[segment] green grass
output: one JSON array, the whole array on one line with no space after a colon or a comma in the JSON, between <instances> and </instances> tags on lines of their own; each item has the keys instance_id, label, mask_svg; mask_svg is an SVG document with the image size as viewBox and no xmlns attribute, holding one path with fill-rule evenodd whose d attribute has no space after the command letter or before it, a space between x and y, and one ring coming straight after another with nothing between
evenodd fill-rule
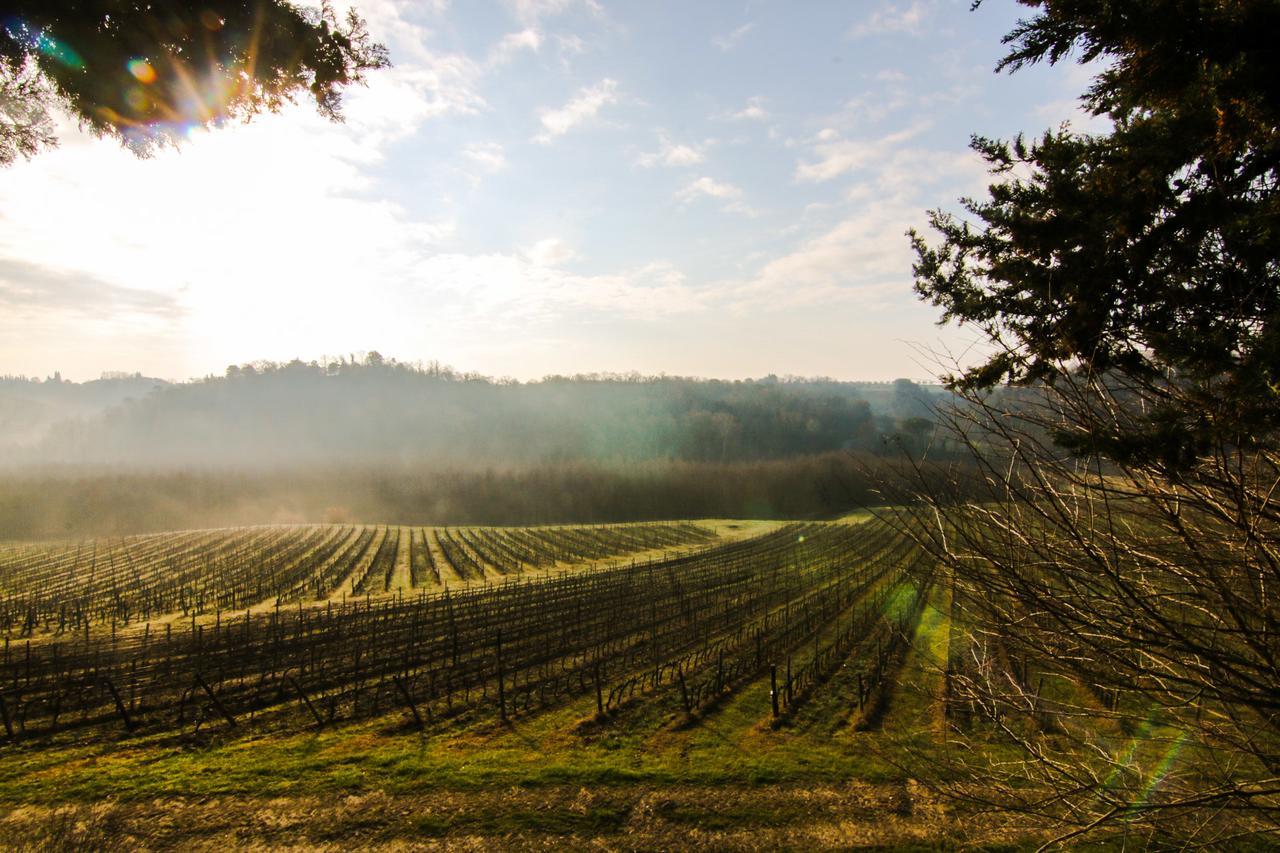
<instances>
[{"instance_id":1,"label":"green grass","mask_svg":"<svg viewBox=\"0 0 1280 853\"><path fill-rule=\"evenodd\" d=\"M541 714L519 718L507 727L488 719L424 735L395 731L401 714L321 730L247 736L198 746L174 746L171 739L128 739L90 744L17 745L0 750L0 804L189 796L278 796L296 792L360 793L372 790L415 791L425 788L472 789L500 786L659 784L745 784L892 778L892 770L870 759L857 738L769 730L768 679L748 684L712 713L691 726L679 726L672 701L641 702L601 725L579 726L595 710L592 696Z\"/></svg>"}]
</instances>

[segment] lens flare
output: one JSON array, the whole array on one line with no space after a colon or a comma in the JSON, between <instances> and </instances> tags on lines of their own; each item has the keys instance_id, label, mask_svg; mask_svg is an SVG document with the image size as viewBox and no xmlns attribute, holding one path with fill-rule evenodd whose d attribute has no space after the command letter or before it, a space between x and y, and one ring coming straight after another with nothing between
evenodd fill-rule
<instances>
[{"instance_id":1,"label":"lens flare","mask_svg":"<svg viewBox=\"0 0 1280 853\"><path fill-rule=\"evenodd\" d=\"M36 40L36 46L40 52L68 67L76 69L84 68L83 60L70 46L46 34L41 33Z\"/></svg>"},{"instance_id":2,"label":"lens flare","mask_svg":"<svg viewBox=\"0 0 1280 853\"><path fill-rule=\"evenodd\" d=\"M147 111L151 105L150 100L140 87L132 86L125 95L125 100L129 107L136 113L143 113Z\"/></svg>"},{"instance_id":3,"label":"lens flare","mask_svg":"<svg viewBox=\"0 0 1280 853\"><path fill-rule=\"evenodd\" d=\"M155 71L152 65L144 59L139 58L130 60L127 64L128 69L133 76L143 84L151 84L156 80L157 76Z\"/></svg>"},{"instance_id":4,"label":"lens flare","mask_svg":"<svg viewBox=\"0 0 1280 853\"><path fill-rule=\"evenodd\" d=\"M1102 788L1102 792L1109 792L1115 788L1123 771L1132 767L1134 759L1139 749L1148 739L1156 723L1157 708L1152 706L1145 721L1141 724L1129 742L1127 750L1123 758L1115 762L1115 767L1104 782Z\"/></svg>"},{"instance_id":5,"label":"lens flare","mask_svg":"<svg viewBox=\"0 0 1280 853\"><path fill-rule=\"evenodd\" d=\"M1139 807L1147 805L1151 801L1159 786L1172 769L1178 755L1188 740L1188 735L1184 730L1170 746L1154 769L1149 782L1136 803Z\"/></svg>"}]
</instances>

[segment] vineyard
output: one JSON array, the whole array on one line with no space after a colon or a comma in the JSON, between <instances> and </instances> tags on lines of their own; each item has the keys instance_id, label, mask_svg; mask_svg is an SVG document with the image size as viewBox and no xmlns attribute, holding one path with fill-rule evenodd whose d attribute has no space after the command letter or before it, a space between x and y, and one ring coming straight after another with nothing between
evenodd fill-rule
<instances>
[{"instance_id":1,"label":"vineyard","mask_svg":"<svg viewBox=\"0 0 1280 853\"><path fill-rule=\"evenodd\" d=\"M716 526L688 523L542 528L454 528L305 526L186 532L91 543L11 547L3 551L4 645L0 677L0 795L23 799L53 784L91 799L135 785L148 796L258 790L263 780L295 773L308 784L341 790L394 789L416 779L460 786L526 785L606 778L638 797L626 780L691 779L742 784L761 778L828 783L863 778L898 779L907 756L936 757L955 731L989 737L1005 726L1052 735L1074 702L1117 703L1117 696L1088 696L1087 686L1046 683L1035 664L953 621L955 592L932 558L889 522L871 520ZM1010 679L1024 687L1031 704L992 716L956 687L979 677ZM119 770L54 773L91 755ZM166 775L165 766L209 762L207 771ZM322 743L332 759L296 763ZM352 760L362 768L359 782L343 773ZM427 836L450 833L451 818Z\"/></svg>"},{"instance_id":2,"label":"vineyard","mask_svg":"<svg viewBox=\"0 0 1280 853\"><path fill-rule=\"evenodd\" d=\"M294 528L153 537L103 547L107 581L74 585L85 549L46 552L49 564L39 564L37 551L21 553L9 578L32 578L80 597L69 615L53 616L50 592L10 595L10 613L23 613L5 638L0 715L8 739L35 738L73 731L197 731L203 726L320 726L401 710L419 727L460 714L492 714L502 719L550 708L580 695L594 696L597 715L609 715L641 696L674 704L694 716L756 678L770 678L774 723L788 719L836 668L857 669L859 708L875 697L899 657L929 589L932 573L921 554L884 524L793 524L756 537L667 557L527 579L525 570L706 541L711 534L695 525L648 525L610 529L399 531L392 528ZM123 628L127 613L153 613L159 602L223 601L228 589L252 603L271 595L271 607L217 610L211 620L189 605L181 618ZM400 541L408 542L408 586L389 595ZM123 622L109 633L89 631L87 615L105 610ZM221 567L205 579L208 599L191 598L197 566ZM342 582L353 594L344 601L304 602L303 598L323 598ZM446 574L463 581L488 578L496 570L503 582L445 587ZM33 639L20 636L38 625L58 629ZM122 593L122 574L136 581Z\"/></svg>"},{"instance_id":3,"label":"vineyard","mask_svg":"<svg viewBox=\"0 0 1280 853\"><path fill-rule=\"evenodd\" d=\"M240 610L258 605L324 600L338 594L361 595L490 581L531 571L546 571L629 554L703 544L715 537L711 531L693 524L638 524L608 526L480 529L373 526L282 526L172 533L87 542L0 548L0 630L25 636L39 630L61 633L97 625L124 626L180 613L184 616Z\"/></svg>"}]
</instances>

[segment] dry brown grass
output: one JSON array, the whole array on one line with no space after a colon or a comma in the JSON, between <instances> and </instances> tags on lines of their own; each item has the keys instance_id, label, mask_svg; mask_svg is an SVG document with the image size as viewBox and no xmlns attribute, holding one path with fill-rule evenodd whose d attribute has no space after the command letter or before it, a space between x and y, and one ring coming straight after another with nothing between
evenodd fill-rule
<instances>
[{"instance_id":1,"label":"dry brown grass","mask_svg":"<svg viewBox=\"0 0 1280 853\"><path fill-rule=\"evenodd\" d=\"M451 850L527 849L656 850L683 849L752 850L986 846L1025 843L1033 838L1025 826L987 816L959 815L937 796L910 781L905 784L854 783L818 786L581 788L565 787L462 792L443 791L397 796L377 791L363 796L172 799L131 802L110 801L74 806L14 808L0 815L0 843L9 849L256 850L446 849Z\"/></svg>"}]
</instances>

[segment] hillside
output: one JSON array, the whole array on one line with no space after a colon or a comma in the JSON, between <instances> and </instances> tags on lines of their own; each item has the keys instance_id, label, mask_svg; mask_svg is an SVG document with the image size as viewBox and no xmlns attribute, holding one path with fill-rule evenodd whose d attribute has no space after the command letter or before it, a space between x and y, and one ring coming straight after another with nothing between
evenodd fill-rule
<instances>
[{"instance_id":1,"label":"hillside","mask_svg":"<svg viewBox=\"0 0 1280 853\"><path fill-rule=\"evenodd\" d=\"M929 425L922 423L937 392L906 381L875 384L793 379L726 381L666 377L606 376L554 377L523 383L395 363L373 354L361 362L258 364L229 368L226 376L156 387L147 394L120 394L95 407L79 401L96 399L85 386L55 383L61 397L78 401L33 417L37 401L51 396L47 383L21 383L28 397L10 394L4 406L8 420L29 422L27 429L9 434L6 457L17 463L100 464L152 467L248 467L327 463L447 463L471 467L553 461L639 462L656 459L724 463L788 458L839 450L879 450L891 434L920 443Z\"/></svg>"},{"instance_id":2,"label":"hillside","mask_svg":"<svg viewBox=\"0 0 1280 853\"><path fill-rule=\"evenodd\" d=\"M40 443L54 426L76 420L93 420L108 410L130 400L138 400L169 384L163 380L145 377L140 374L128 375L104 374L101 379L78 383L63 381L59 375L43 381L21 377L0 377L0 454L17 453Z\"/></svg>"}]
</instances>

